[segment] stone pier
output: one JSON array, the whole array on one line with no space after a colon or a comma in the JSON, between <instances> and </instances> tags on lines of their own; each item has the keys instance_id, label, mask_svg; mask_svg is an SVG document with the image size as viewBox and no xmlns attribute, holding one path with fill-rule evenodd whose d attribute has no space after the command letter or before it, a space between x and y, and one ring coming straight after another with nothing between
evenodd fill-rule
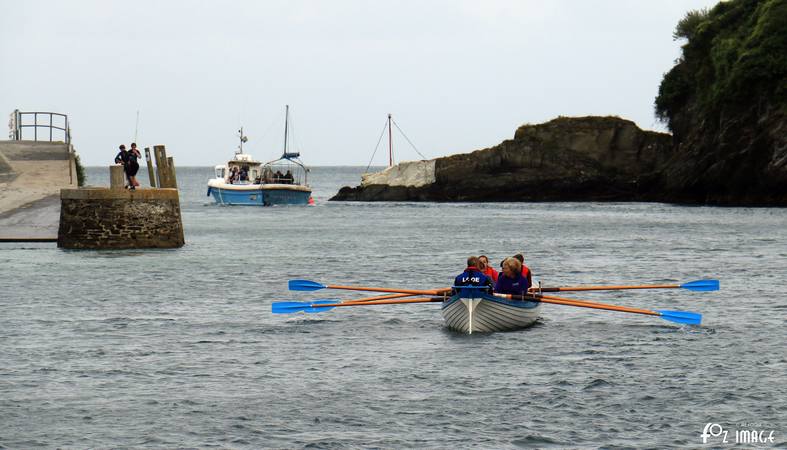
<instances>
[{"instance_id":1,"label":"stone pier","mask_svg":"<svg viewBox=\"0 0 787 450\"><path fill-rule=\"evenodd\" d=\"M78 188L77 172L73 147L62 142L18 141L0 141L0 242L55 242L57 233L59 210L59 193L61 188Z\"/></svg>"},{"instance_id":2,"label":"stone pier","mask_svg":"<svg viewBox=\"0 0 787 450\"><path fill-rule=\"evenodd\" d=\"M60 224L58 234L58 247L69 249L127 249L150 248L178 248L184 246L184 236L179 201L178 190L173 188L139 189L132 191L120 189L97 188L61 189Z\"/></svg>"}]
</instances>

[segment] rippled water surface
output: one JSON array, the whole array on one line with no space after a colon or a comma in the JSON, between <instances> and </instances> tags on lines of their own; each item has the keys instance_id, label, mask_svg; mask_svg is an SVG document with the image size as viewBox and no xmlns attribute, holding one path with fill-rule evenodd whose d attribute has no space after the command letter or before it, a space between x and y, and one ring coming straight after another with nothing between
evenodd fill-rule
<instances>
[{"instance_id":1,"label":"rippled water surface","mask_svg":"<svg viewBox=\"0 0 787 450\"><path fill-rule=\"evenodd\" d=\"M177 250L64 251L47 244L0 244L0 448L67 447L393 448L640 447L700 447L703 427L711 421L732 430L744 423L775 430L776 446L787 447L787 331L787 209L691 207L637 203L434 204L326 202L342 185L358 182L360 168L314 168L315 207L218 207L205 194L211 168L180 168L178 173L187 246ZM544 304L538 325L523 331L465 336L444 329L438 303L342 308L316 314L271 315L271 302L364 296L342 291L287 292L287 279L304 278L334 284L420 288L447 287L470 254L485 253L494 261L521 251L542 285L677 283L708 277L721 279L722 291L703 294L680 290L585 293L573 297L642 308L698 311L705 315L702 327L688 327L645 316ZM89 184L107 184L105 169L89 169Z\"/></svg>"}]
</instances>

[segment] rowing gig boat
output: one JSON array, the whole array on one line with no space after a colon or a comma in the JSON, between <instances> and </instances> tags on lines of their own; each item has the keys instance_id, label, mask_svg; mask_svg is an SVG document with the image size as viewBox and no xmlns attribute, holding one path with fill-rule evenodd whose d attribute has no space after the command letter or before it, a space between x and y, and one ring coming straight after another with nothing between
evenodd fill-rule
<instances>
[{"instance_id":1,"label":"rowing gig boat","mask_svg":"<svg viewBox=\"0 0 787 450\"><path fill-rule=\"evenodd\" d=\"M478 289L464 287L444 302L442 306L442 314L448 328L464 333L506 331L521 329L531 326L538 319L540 312L540 302L524 300L511 300L490 295Z\"/></svg>"}]
</instances>

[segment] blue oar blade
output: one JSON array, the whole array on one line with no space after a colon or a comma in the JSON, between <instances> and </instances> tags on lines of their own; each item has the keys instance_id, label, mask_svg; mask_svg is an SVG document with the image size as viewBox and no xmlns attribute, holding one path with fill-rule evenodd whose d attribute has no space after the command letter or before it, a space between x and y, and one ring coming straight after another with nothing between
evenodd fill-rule
<instances>
[{"instance_id":1,"label":"blue oar blade","mask_svg":"<svg viewBox=\"0 0 787 450\"><path fill-rule=\"evenodd\" d=\"M691 312L679 311L657 310L656 312L660 313L660 317L666 320L678 323L694 325L698 325L701 323L702 315L698 313Z\"/></svg>"},{"instance_id":2,"label":"blue oar blade","mask_svg":"<svg viewBox=\"0 0 787 450\"><path fill-rule=\"evenodd\" d=\"M688 289L694 291L714 291L719 290L719 280L699 280L691 282L680 285L681 288Z\"/></svg>"},{"instance_id":3,"label":"blue oar blade","mask_svg":"<svg viewBox=\"0 0 787 450\"><path fill-rule=\"evenodd\" d=\"M303 302L274 302L271 309L273 314L286 314L298 312L316 313L333 309L333 307L319 307L313 305L326 304L333 304L339 302L336 300L319 300L311 303Z\"/></svg>"},{"instance_id":4,"label":"blue oar blade","mask_svg":"<svg viewBox=\"0 0 787 450\"><path fill-rule=\"evenodd\" d=\"M298 291L313 291L325 288L326 286L316 282L307 280L301 280L297 279L295 280L289 280L288 284L289 290Z\"/></svg>"},{"instance_id":5,"label":"blue oar blade","mask_svg":"<svg viewBox=\"0 0 787 450\"><path fill-rule=\"evenodd\" d=\"M272 313L277 314L283 314L296 312L300 311L304 308L310 307L310 303L296 302L274 302L271 306Z\"/></svg>"}]
</instances>

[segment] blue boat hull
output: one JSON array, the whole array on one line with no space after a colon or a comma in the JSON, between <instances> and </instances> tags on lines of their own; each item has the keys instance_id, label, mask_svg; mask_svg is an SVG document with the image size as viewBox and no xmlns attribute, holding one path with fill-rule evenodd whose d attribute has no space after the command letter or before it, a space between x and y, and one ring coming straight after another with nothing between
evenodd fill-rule
<instances>
[{"instance_id":1,"label":"blue boat hull","mask_svg":"<svg viewBox=\"0 0 787 450\"><path fill-rule=\"evenodd\" d=\"M284 189L245 189L241 190L227 189L216 187L208 187L208 195L212 197L217 204L234 205L262 206L281 205L308 205L311 192L307 191Z\"/></svg>"}]
</instances>

